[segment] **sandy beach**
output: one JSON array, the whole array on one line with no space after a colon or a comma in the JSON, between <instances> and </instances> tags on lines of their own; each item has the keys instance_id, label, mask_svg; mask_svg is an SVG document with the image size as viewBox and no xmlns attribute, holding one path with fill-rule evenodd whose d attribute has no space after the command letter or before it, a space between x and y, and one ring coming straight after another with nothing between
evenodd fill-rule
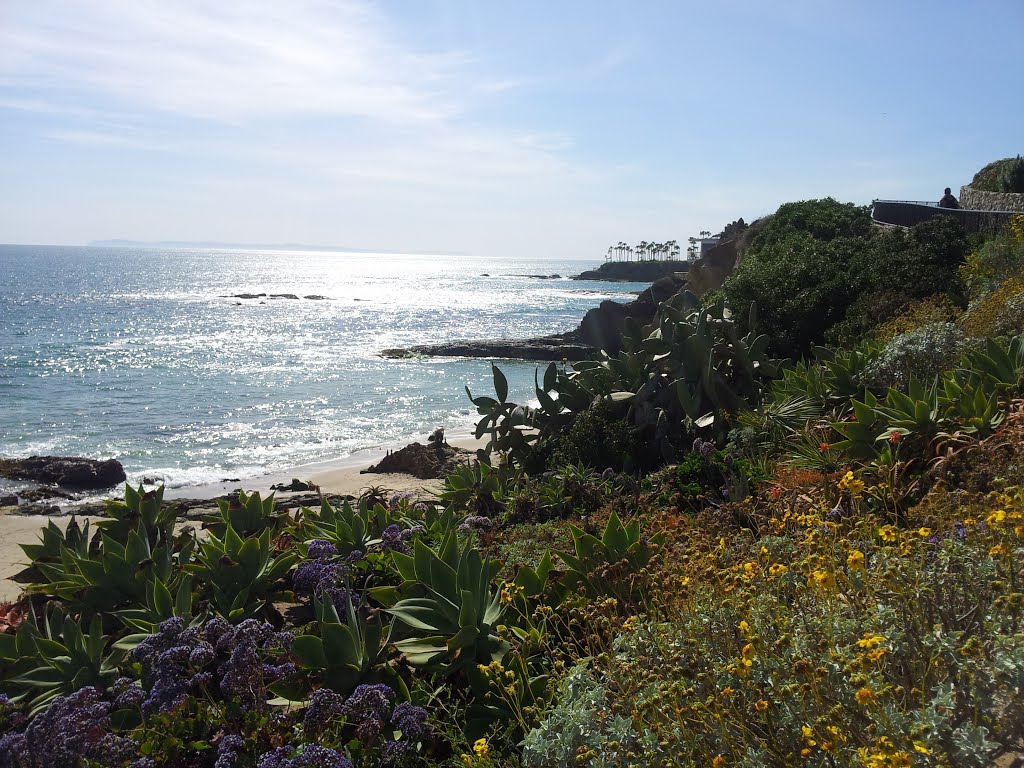
<instances>
[{"instance_id":1,"label":"sandy beach","mask_svg":"<svg viewBox=\"0 0 1024 768\"><path fill-rule=\"evenodd\" d=\"M234 482L175 488L165 490L165 499L213 499L227 494L240 487L250 492L257 491L264 495L271 493L270 486L288 482L296 478L316 484L323 493L357 496L369 486L378 486L401 492L411 491L429 495L441 490L441 480L424 480L402 474L362 473L366 468L379 462L389 450L396 450L405 446L387 446L361 451L341 459L296 467L288 470ZM14 600L20 593L22 587L9 579L26 567L25 556L19 545L37 542L40 530L52 519L62 530L69 521L74 508L68 507L65 514L52 517L42 515L0 514L0 601ZM485 446L487 441L475 439L472 435L461 435L448 440L451 446L475 451ZM79 517L79 521L97 519L89 517Z\"/></svg>"}]
</instances>

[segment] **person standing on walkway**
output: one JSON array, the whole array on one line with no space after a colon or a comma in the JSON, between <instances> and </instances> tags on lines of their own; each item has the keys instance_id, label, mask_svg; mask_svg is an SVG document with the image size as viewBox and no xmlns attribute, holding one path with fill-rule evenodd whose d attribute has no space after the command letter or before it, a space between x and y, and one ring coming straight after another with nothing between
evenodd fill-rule
<instances>
[{"instance_id":1,"label":"person standing on walkway","mask_svg":"<svg viewBox=\"0 0 1024 768\"><path fill-rule=\"evenodd\" d=\"M944 195L938 202L938 207L953 209L959 209L960 207L956 198L951 194L951 190L948 187L944 189Z\"/></svg>"}]
</instances>

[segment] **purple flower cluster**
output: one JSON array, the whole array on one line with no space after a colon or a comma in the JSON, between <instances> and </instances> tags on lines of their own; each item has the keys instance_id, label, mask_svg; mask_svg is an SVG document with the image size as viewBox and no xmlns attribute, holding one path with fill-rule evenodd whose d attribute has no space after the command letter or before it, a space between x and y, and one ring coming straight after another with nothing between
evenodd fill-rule
<instances>
[{"instance_id":1,"label":"purple flower cluster","mask_svg":"<svg viewBox=\"0 0 1024 768\"><path fill-rule=\"evenodd\" d=\"M334 556L338 554L337 548L329 541L322 539L315 539L310 542L307 547L308 556L313 559L326 559Z\"/></svg>"},{"instance_id":2,"label":"purple flower cluster","mask_svg":"<svg viewBox=\"0 0 1024 768\"><path fill-rule=\"evenodd\" d=\"M387 738L381 746L381 759L383 765L394 765L415 751L417 743L430 734L426 710L403 701L392 709L395 693L385 684L364 684L357 687L347 699L326 688L317 689L310 698L303 721L304 734L311 738L319 738L332 723L354 727L356 737L368 748L382 733L392 737L394 731L401 731L400 739Z\"/></svg>"},{"instance_id":3,"label":"purple flower cluster","mask_svg":"<svg viewBox=\"0 0 1024 768\"><path fill-rule=\"evenodd\" d=\"M393 512L397 512L403 504L408 505L415 498L415 494L412 492L399 492L392 495L389 501L389 510Z\"/></svg>"},{"instance_id":4,"label":"purple flower cluster","mask_svg":"<svg viewBox=\"0 0 1024 768\"><path fill-rule=\"evenodd\" d=\"M406 544L407 537L403 536L403 532L398 524L391 524L384 529L381 534L381 548L385 551L395 551L405 553L409 550Z\"/></svg>"},{"instance_id":5,"label":"purple flower cluster","mask_svg":"<svg viewBox=\"0 0 1024 768\"><path fill-rule=\"evenodd\" d=\"M148 694L123 683L116 691L118 706L140 706L144 712L167 712L183 704L189 696L198 692L217 693L228 699L238 699L245 708L256 708L265 706L267 685L294 674L297 668L291 663L269 664L262 661L268 652L287 650L293 638L290 633L276 631L267 623L249 619L234 627L218 617L210 620L202 627L186 625L183 619L174 617L161 623L157 633L142 641L133 652L134 658L142 665L144 681L149 685Z\"/></svg>"},{"instance_id":6,"label":"purple flower cluster","mask_svg":"<svg viewBox=\"0 0 1024 768\"><path fill-rule=\"evenodd\" d=\"M323 600L324 594L329 595L340 616L344 616L349 591L342 584L351 571L350 562L330 563L328 558L338 553L331 543L321 540L316 540L309 545L309 554L318 558L307 560L299 564L292 576L293 585L297 593L311 595Z\"/></svg>"},{"instance_id":7,"label":"purple flower cluster","mask_svg":"<svg viewBox=\"0 0 1024 768\"><path fill-rule=\"evenodd\" d=\"M480 533L491 530L494 525L494 521L489 518L482 516L467 516L459 526L460 533L467 534L471 532Z\"/></svg>"},{"instance_id":8,"label":"purple flower cluster","mask_svg":"<svg viewBox=\"0 0 1024 768\"><path fill-rule=\"evenodd\" d=\"M217 757L213 768L233 768L235 765L240 753L244 750L244 740L241 736L234 734L230 734L223 737L217 745Z\"/></svg>"},{"instance_id":9,"label":"purple flower cluster","mask_svg":"<svg viewBox=\"0 0 1024 768\"><path fill-rule=\"evenodd\" d=\"M0 739L0 765L13 767L44 766L51 768L77 768L85 758L103 766L120 766L137 756L137 745L130 739L109 733L111 706L95 687L89 686L54 700L22 730L11 730Z\"/></svg>"},{"instance_id":10,"label":"purple flower cluster","mask_svg":"<svg viewBox=\"0 0 1024 768\"><path fill-rule=\"evenodd\" d=\"M706 460L710 458L714 453L716 449L715 443L710 441L705 441L698 437L693 441L692 450L693 451L699 454Z\"/></svg>"},{"instance_id":11,"label":"purple flower cluster","mask_svg":"<svg viewBox=\"0 0 1024 768\"><path fill-rule=\"evenodd\" d=\"M318 745L306 745L297 755L294 747L279 747L272 752L262 755L257 763L257 768L352 768L351 762L341 753L335 750Z\"/></svg>"}]
</instances>

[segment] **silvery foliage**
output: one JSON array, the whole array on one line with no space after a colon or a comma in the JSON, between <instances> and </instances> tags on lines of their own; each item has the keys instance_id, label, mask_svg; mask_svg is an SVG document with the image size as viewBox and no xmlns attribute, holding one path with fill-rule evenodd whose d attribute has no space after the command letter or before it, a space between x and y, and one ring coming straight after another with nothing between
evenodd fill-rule
<instances>
[{"instance_id":1,"label":"silvery foliage","mask_svg":"<svg viewBox=\"0 0 1024 768\"><path fill-rule=\"evenodd\" d=\"M950 322L935 322L897 336L888 342L880 354L866 366L862 374L862 383L867 387L884 390L889 387L905 389L912 375L922 382L929 382L942 373L953 368L967 344L964 334L957 324Z\"/></svg>"},{"instance_id":2,"label":"silvery foliage","mask_svg":"<svg viewBox=\"0 0 1024 768\"><path fill-rule=\"evenodd\" d=\"M544 721L527 735L523 743L522 763L525 768L577 768L582 765L593 768L625 764L627 751L645 755L650 744L636 732L630 719L619 716L608 718L608 689L584 665L576 665L559 686L558 704L552 708ZM597 752L593 758L581 763L577 757L580 747Z\"/></svg>"}]
</instances>

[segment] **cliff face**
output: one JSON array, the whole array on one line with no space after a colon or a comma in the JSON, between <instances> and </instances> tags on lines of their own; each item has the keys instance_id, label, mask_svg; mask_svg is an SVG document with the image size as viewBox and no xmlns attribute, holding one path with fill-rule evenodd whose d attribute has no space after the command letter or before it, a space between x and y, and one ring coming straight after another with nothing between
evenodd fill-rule
<instances>
[{"instance_id":1,"label":"cliff face","mask_svg":"<svg viewBox=\"0 0 1024 768\"><path fill-rule=\"evenodd\" d=\"M766 216L754 222L741 233L732 239L721 243L708 251L704 256L693 263L687 275L686 289L700 297L721 287L726 280L741 263L753 240L770 220L772 216Z\"/></svg>"},{"instance_id":2,"label":"cliff face","mask_svg":"<svg viewBox=\"0 0 1024 768\"><path fill-rule=\"evenodd\" d=\"M645 325L651 322L656 315L659 304L682 290L686 284L685 274L674 273L661 278L632 302L628 304L621 304L608 300L604 301L597 307L588 311L584 317L579 328L574 332L584 344L607 351L611 356L621 351L621 344L626 318L632 318Z\"/></svg>"}]
</instances>

